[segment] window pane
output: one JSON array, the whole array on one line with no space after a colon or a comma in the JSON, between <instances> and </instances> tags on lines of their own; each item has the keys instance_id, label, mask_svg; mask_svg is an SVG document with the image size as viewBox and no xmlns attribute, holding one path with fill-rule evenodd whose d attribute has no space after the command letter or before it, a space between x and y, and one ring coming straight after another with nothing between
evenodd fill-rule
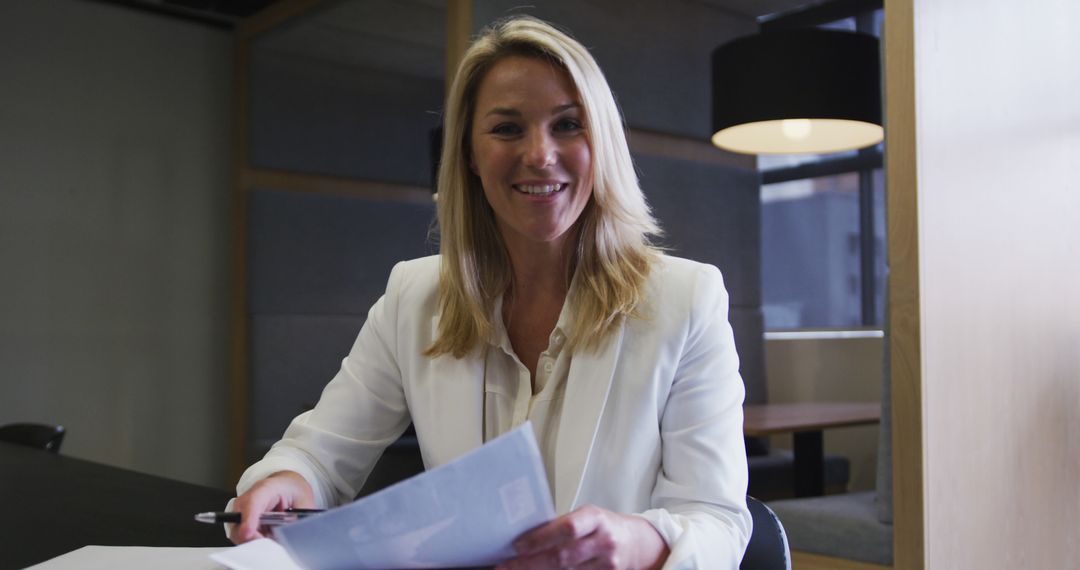
<instances>
[{"instance_id":1,"label":"window pane","mask_svg":"<svg viewBox=\"0 0 1080 570\"><path fill-rule=\"evenodd\" d=\"M849 158L857 156L858 151L853 150L824 154L813 154L809 153L797 154L776 154L772 155L764 154L758 156L758 168L762 171L766 171L798 166L805 164L821 162L842 158Z\"/></svg>"},{"instance_id":2,"label":"window pane","mask_svg":"<svg viewBox=\"0 0 1080 570\"><path fill-rule=\"evenodd\" d=\"M858 173L853 173L766 185L762 187L762 242L763 306L766 329L818 327L861 327Z\"/></svg>"},{"instance_id":3,"label":"window pane","mask_svg":"<svg viewBox=\"0 0 1080 570\"><path fill-rule=\"evenodd\" d=\"M875 318L873 322L880 326L884 326L885 318L885 291L888 277L887 266L886 234L887 234L885 185L884 170L880 168L873 171L873 183L874 241L875 247L874 256L875 278L874 294Z\"/></svg>"}]
</instances>

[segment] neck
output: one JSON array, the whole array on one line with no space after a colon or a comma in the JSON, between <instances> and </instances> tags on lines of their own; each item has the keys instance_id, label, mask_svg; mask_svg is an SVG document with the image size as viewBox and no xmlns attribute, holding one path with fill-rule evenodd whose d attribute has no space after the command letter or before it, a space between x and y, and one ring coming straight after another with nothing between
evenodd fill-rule
<instances>
[{"instance_id":1,"label":"neck","mask_svg":"<svg viewBox=\"0 0 1080 570\"><path fill-rule=\"evenodd\" d=\"M570 269L575 261L578 236L575 227L563 239L556 242L516 242L505 240L513 274L513 282L510 294L517 299L523 299L541 297L553 297L564 298L569 287Z\"/></svg>"}]
</instances>

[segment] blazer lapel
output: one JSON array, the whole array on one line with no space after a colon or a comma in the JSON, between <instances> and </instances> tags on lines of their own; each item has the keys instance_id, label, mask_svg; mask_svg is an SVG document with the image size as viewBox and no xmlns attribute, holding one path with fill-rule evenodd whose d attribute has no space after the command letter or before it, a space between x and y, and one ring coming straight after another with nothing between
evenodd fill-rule
<instances>
[{"instance_id":1,"label":"blazer lapel","mask_svg":"<svg viewBox=\"0 0 1080 570\"><path fill-rule=\"evenodd\" d=\"M576 504L585 469L592 450L600 419L603 413L612 382L615 366L622 344L625 322L625 318L602 347L596 351L585 351L574 354L568 375L563 407L556 444L555 465L555 505L557 513L566 513Z\"/></svg>"},{"instance_id":2,"label":"blazer lapel","mask_svg":"<svg viewBox=\"0 0 1080 570\"><path fill-rule=\"evenodd\" d=\"M428 410L434 420L433 425L438 427L438 433L428 433L439 441L428 449L437 450L436 464L440 465L482 445L483 441L483 361L477 349L461 358L456 358L451 355L442 355L432 360L429 381L432 407ZM438 316L432 320L432 339L437 335Z\"/></svg>"}]
</instances>

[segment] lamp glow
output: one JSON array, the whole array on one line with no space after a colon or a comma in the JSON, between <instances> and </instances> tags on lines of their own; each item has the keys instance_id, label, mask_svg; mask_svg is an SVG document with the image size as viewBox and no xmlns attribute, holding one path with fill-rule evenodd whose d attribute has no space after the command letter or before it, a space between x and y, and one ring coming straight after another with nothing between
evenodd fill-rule
<instances>
[{"instance_id":1,"label":"lamp glow","mask_svg":"<svg viewBox=\"0 0 1080 570\"><path fill-rule=\"evenodd\" d=\"M869 34L814 28L765 32L735 39L715 49L712 58L713 109L712 122L712 144L729 151L753 154L829 153L872 146L883 140L880 82L880 42Z\"/></svg>"},{"instance_id":2,"label":"lamp glow","mask_svg":"<svg viewBox=\"0 0 1080 570\"><path fill-rule=\"evenodd\" d=\"M787 127L788 120L761 121L736 125L719 131L712 136L711 141L715 146L730 151L749 154L779 154L830 153L867 147L881 142L885 136L881 125L866 122L834 119L800 119L791 121L797 126ZM801 135L797 139L790 134Z\"/></svg>"},{"instance_id":3,"label":"lamp glow","mask_svg":"<svg viewBox=\"0 0 1080 570\"><path fill-rule=\"evenodd\" d=\"M805 139L810 136L812 129L812 122L808 119L786 119L781 121L781 130L784 136L790 139L797 140Z\"/></svg>"}]
</instances>

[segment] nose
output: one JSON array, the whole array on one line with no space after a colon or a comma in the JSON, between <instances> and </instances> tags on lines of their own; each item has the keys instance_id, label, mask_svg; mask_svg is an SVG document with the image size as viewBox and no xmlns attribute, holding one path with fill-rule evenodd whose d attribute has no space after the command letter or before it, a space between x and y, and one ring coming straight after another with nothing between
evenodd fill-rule
<instances>
[{"instance_id":1,"label":"nose","mask_svg":"<svg viewBox=\"0 0 1080 570\"><path fill-rule=\"evenodd\" d=\"M555 164L557 155L556 146L549 134L541 130L537 130L527 138L526 147L524 150L524 162L526 166L539 169L545 168Z\"/></svg>"}]
</instances>

